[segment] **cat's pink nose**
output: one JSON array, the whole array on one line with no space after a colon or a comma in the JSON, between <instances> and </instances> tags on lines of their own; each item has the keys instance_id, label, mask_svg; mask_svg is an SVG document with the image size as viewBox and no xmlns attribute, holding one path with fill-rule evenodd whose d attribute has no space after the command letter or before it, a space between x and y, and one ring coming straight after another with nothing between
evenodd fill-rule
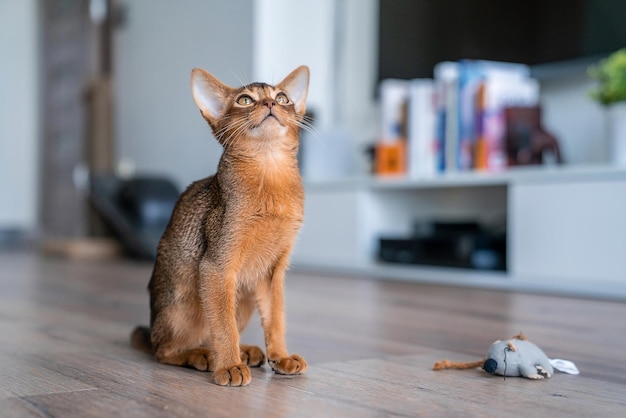
<instances>
[{"instance_id":1,"label":"cat's pink nose","mask_svg":"<svg viewBox=\"0 0 626 418\"><path fill-rule=\"evenodd\" d=\"M268 107L270 109L277 104L276 103L274 100L271 99L270 99L263 101L263 105Z\"/></svg>"}]
</instances>

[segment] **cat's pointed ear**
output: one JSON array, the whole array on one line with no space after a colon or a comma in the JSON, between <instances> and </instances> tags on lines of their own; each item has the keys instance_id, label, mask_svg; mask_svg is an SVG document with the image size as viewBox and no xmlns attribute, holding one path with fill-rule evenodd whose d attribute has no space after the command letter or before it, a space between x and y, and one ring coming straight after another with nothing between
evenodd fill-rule
<instances>
[{"instance_id":1,"label":"cat's pointed ear","mask_svg":"<svg viewBox=\"0 0 626 418\"><path fill-rule=\"evenodd\" d=\"M308 66L300 66L293 71L282 80L277 86L279 88L286 91L291 99L294 103L296 112L304 115L306 108L306 101L308 92L309 78L310 74Z\"/></svg>"},{"instance_id":2,"label":"cat's pointed ear","mask_svg":"<svg viewBox=\"0 0 626 418\"><path fill-rule=\"evenodd\" d=\"M222 117L225 110L226 100L232 90L232 88L224 84L215 77L203 69L197 68L193 68L191 75L191 86L193 98L196 104L205 118L213 125L217 120Z\"/></svg>"}]
</instances>

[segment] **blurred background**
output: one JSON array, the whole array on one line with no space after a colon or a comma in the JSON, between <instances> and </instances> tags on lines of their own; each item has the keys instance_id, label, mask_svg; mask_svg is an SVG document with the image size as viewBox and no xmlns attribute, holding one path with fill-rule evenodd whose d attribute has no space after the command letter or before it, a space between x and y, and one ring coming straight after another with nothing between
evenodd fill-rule
<instances>
[{"instance_id":1,"label":"blurred background","mask_svg":"<svg viewBox=\"0 0 626 418\"><path fill-rule=\"evenodd\" d=\"M0 155L2 202L0 206L0 227L44 235L79 236L87 233L84 217L84 197L77 186L88 170L102 171L111 170L127 175L138 173L164 174L180 188L215 171L221 150L191 99L189 80L191 68L203 67L228 84L237 85L258 80L277 82L298 65L307 64L314 75L311 81L309 106L316 111L319 130L339 123L340 119L357 118L368 123L372 118L374 72L373 63L360 69L362 60L371 60L375 51L347 51L345 56L336 56L335 1L322 1L310 6L307 2L239 0L230 2L186 0L176 4L168 1L2 0L0 6L1 108ZM367 23L371 44L375 43L373 2L363 9L358 1L351 4L358 14L350 17L350 25L356 30L363 21ZM338 93L349 99L337 114L333 110L336 85L347 91ZM354 61L342 70L354 76L339 79L336 69L338 59ZM373 138L368 126L353 136ZM355 102L360 109L350 110Z\"/></svg>"},{"instance_id":2,"label":"blurred background","mask_svg":"<svg viewBox=\"0 0 626 418\"><path fill-rule=\"evenodd\" d=\"M301 163L307 190L307 222L293 260L296 265L360 272L370 269L380 255L379 246L384 234L408 235L427 223L476 221L478 213L492 213L504 223L506 248L498 268L510 277L534 277L535 282L557 275L559 283L574 276L579 282L593 274L622 289L620 252L626 247L625 201L626 183L623 166L614 162L606 107L589 96L597 81L590 78L587 68L626 44L625 22L626 2L620 0L524 2L515 13L529 23L501 24L510 10L503 10L498 1L318 0L314 2L286 0L0 0L0 238L4 249L13 246L41 247L57 252L69 242L87 249L89 237L126 236L125 251L150 258L141 248L157 240L170 212L172 198L193 181L214 173L221 151L191 99L189 77L192 67L204 68L231 86L256 81L276 83L297 66L307 64L311 70L308 110L315 116L315 134L302 138ZM557 139L563 161L561 177L532 170L520 176L493 172L490 180L470 169L464 177L434 170L427 180L399 175L382 185L375 169L377 147L385 132L383 79L426 79L438 81L433 67L441 61L458 62L463 59L509 61L524 64L538 84L542 129ZM564 205L587 205L569 214L570 207L535 208L533 202L556 195L550 190L526 188L527 173L535 186L546 179ZM433 275L431 270L381 270L379 274L407 278ZM562 264L582 254L586 265L561 269ZM542 258L565 242L571 243L551 261ZM140 207L134 200L147 195L151 205ZM521 212L533 214L519 222L511 217ZM431 208L422 214L412 209L419 205ZM351 208L334 215L328 208ZM546 266L537 270L522 267L537 264ZM129 179L141 180L137 184L119 183ZM127 207L113 207L123 199ZM589 218L593 225L580 227ZM450 211L451 206L468 210Z\"/></svg>"}]
</instances>

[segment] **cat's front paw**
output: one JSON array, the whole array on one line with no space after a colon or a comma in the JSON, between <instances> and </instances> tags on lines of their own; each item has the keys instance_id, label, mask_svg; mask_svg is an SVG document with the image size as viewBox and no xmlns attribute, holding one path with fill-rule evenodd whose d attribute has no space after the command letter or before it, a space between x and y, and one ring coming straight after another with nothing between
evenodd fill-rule
<instances>
[{"instance_id":1,"label":"cat's front paw","mask_svg":"<svg viewBox=\"0 0 626 418\"><path fill-rule=\"evenodd\" d=\"M245 386L249 384L251 380L251 374L250 370L248 366L244 364L239 364L227 368L223 368L219 369L214 372L214 379L217 384L223 386Z\"/></svg>"},{"instance_id":2,"label":"cat's front paw","mask_svg":"<svg viewBox=\"0 0 626 418\"><path fill-rule=\"evenodd\" d=\"M307 363L305 359L296 354L291 355L291 356L278 359L271 359L267 362L271 367L277 374L290 375L296 374L300 374L305 372L307 368Z\"/></svg>"}]
</instances>

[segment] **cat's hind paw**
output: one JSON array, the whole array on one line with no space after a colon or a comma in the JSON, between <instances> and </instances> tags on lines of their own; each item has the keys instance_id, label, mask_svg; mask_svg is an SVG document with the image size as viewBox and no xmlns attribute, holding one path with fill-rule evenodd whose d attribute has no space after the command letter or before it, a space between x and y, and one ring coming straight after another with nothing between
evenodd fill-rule
<instances>
[{"instance_id":1,"label":"cat's hind paw","mask_svg":"<svg viewBox=\"0 0 626 418\"><path fill-rule=\"evenodd\" d=\"M212 367L211 366L211 352L207 349L202 348L198 348L188 352L188 358L187 365L200 371L210 371Z\"/></svg>"},{"instance_id":2,"label":"cat's hind paw","mask_svg":"<svg viewBox=\"0 0 626 418\"><path fill-rule=\"evenodd\" d=\"M251 380L251 374L250 370L248 366L244 364L239 364L227 368L223 368L219 369L214 372L214 379L217 384L223 386L245 386L249 384Z\"/></svg>"},{"instance_id":3,"label":"cat's hind paw","mask_svg":"<svg viewBox=\"0 0 626 418\"><path fill-rule=\"evenodd\" d=\"M307 368L307 363L305 359L296 354L291 355L291 356L279 359L271 359L267 361L275 373L279 374L288 375L300 374L305 372Z\"/></svg>"},{"instance_id":4,"label":"cat's hind paw","mask_svg":"<svg viewBox=\"0 0 626 418\"><path fill-rule=\"evenodd\" d=\"M259 367L265 364L266 358L264 352L260 348L256 346L240 345L240 354L241 362L248 365L250 367Z\"/></svg>"}]
</instances>

